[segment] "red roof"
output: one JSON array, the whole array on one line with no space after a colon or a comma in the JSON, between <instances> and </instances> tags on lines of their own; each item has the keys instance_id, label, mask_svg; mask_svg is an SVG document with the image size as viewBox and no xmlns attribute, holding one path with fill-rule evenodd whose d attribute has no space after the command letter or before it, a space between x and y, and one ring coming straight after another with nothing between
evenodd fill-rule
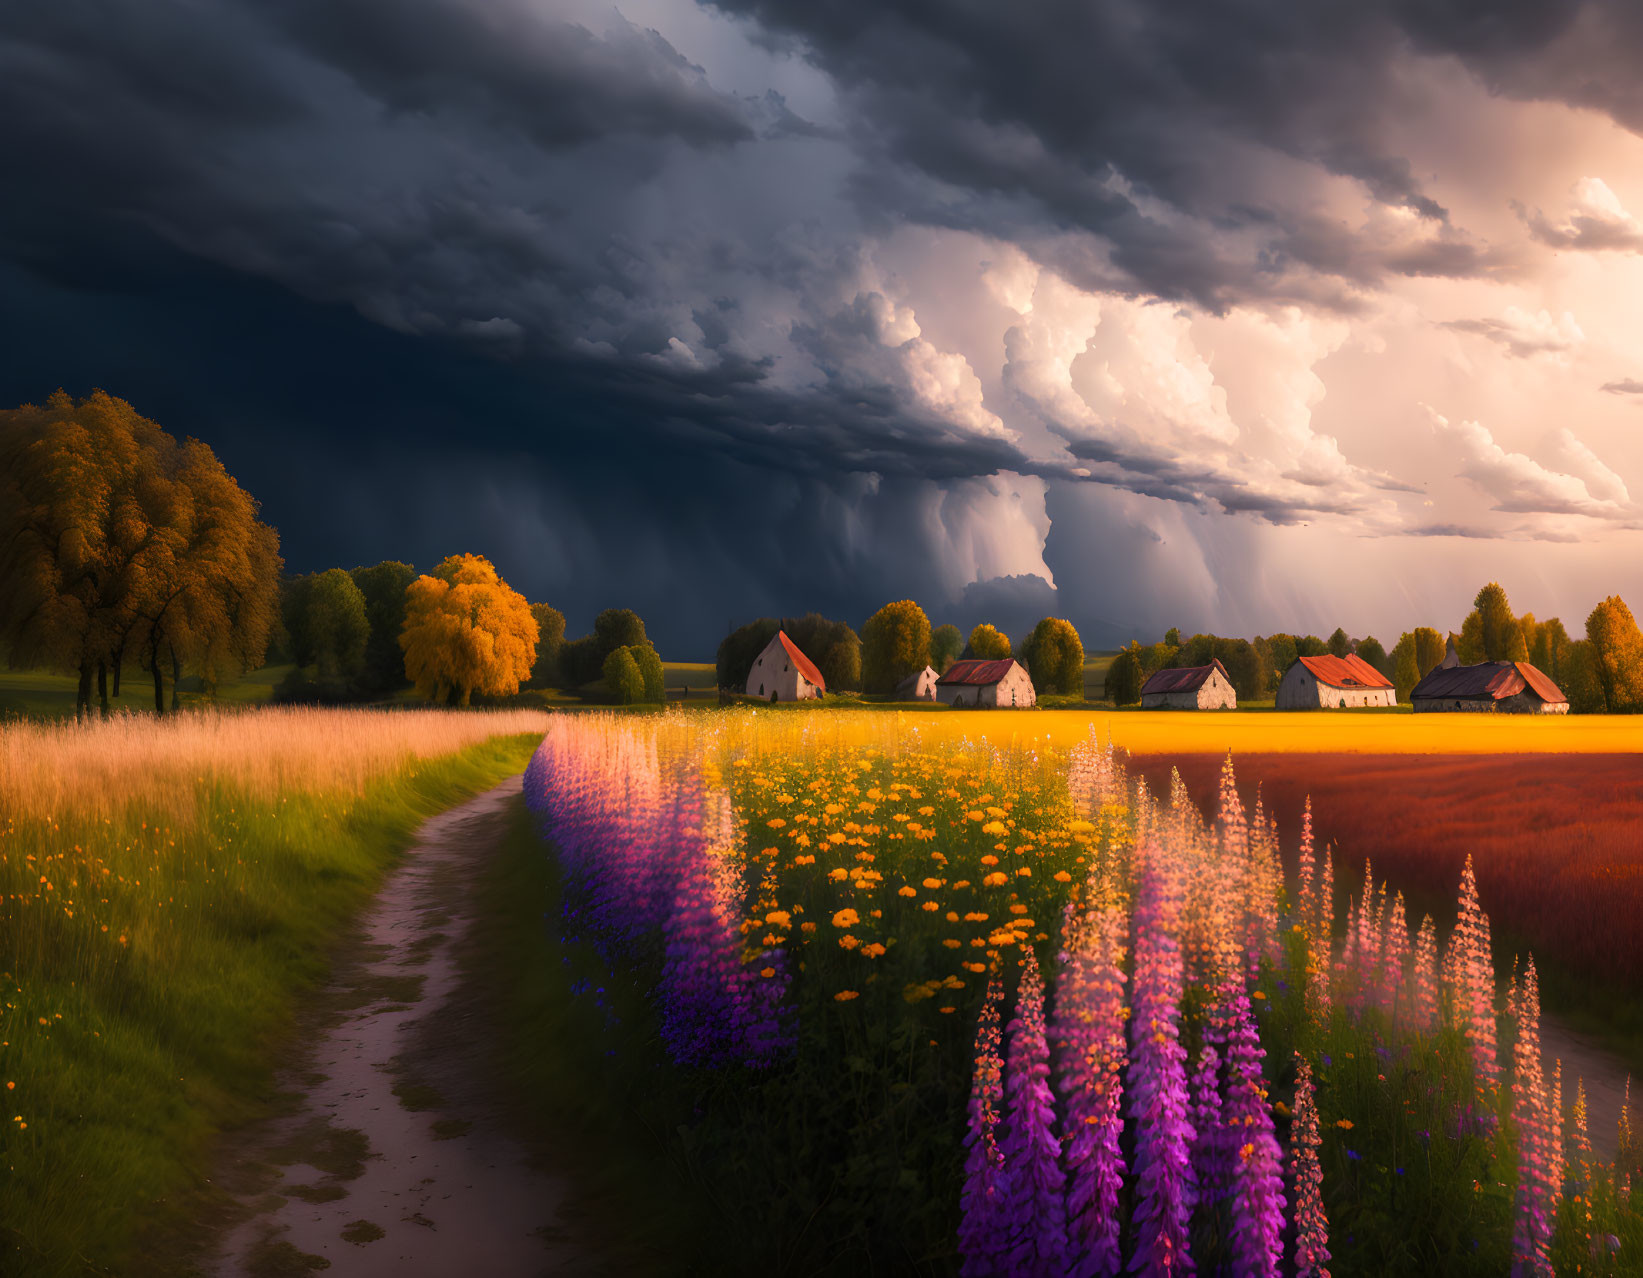
<instances>
[{"instance_id":1,"label":"red roof","mask_svg":"<svg viewBox=\"0 0 1643 1278\"><path fill-rule=\"evenodd\" d=\"M1304 656L1297 658L1321 683L1338 688L1364 687L1369 688L1393 688L1393 683L1367 662L1353 653L1343 657L1325 656Z\"/></svg>"},{"instance_id":2,"label":"red roof","mask_svg":"<svg viewBox=\"0 0 1643 1278\"><path fill-rule=\"evenodd\" d=\"M779 629L777 637L796 667L803 676L820 690L825 691L825 681L819 670L814 664L783 631Z\"/></svg>"},{"instance_id":3,"label":"red roof","mask_svg":"<svg viewBox=\"0 0 1643 1278\"><path fill-rule=\"evenodd\" d=\"M1557 704L1567 700L1558 687L1543 673L1529 663L1500 661L1445 668L1439 667L1432 670L1414 688L1411 697L1425 699L1478 699L1501 700L1514 696L1528 688L1543 702Z\"/></svg>"},{"instance_id":4,"label":"red roof","mask_svg":"<svg viewBox=\"0 0 1643 1278\"><path fill-rule=\"evenodd\" d=\"M1199 667L1162 669L1151 675L1141 689L1142 695L1198 691L1214 671L1218 670L1230 684L1230 677L1218 659L1213 659L1211 664Z\"/></svg>"},{"instance_id":5,"label":"red roof","mask_svg":"<svg viewBox=\"0 0 1643 1278\"><path fill-rule=\"evenodd\" d=\"M968 659L955 661L938 680L938 684L989 685L1000 682L1017 663L1011 658L994 660Z\"/></svg>"}]
</instances>

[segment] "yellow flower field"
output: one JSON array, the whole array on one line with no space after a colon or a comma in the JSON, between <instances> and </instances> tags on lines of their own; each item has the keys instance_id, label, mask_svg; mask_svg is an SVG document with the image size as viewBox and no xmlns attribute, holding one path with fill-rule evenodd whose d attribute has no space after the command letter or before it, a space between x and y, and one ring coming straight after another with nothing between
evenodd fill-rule
<instances>
[{"instance_id":1,"label":"yellow flower field","mask_svg":"<svg viewBox=\"0 0 1643 1278\"><path fill-rule=\"evenodd\" d=\"M1036 738L1061 749L1086 739L1092 726L1100 738L1134 754L1190 752L1245 754L1263 752L1488 754L1492 753L1643 753L1643 717L1598 715L1556 716L1326 712L1231 712L1042 710L934 710L900 712L895 720L942 740L983 737L996 744L1028 743Z\"/></svg>"}]
</instances>

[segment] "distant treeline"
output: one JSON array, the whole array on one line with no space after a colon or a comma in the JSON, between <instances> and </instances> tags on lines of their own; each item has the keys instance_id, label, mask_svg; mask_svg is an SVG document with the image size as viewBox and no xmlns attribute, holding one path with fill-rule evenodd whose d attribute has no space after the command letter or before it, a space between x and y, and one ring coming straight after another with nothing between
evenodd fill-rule
<instances>
[{"instance_id":1,"label":"distant treeline","mask_svg":"<svg viewBox=\"0 0 1643 1278\"><path fill-rule=\"evenodd\" d=\"M1643 710L1643 635L1625 602L1617 595L1601 601L1586 618L1584 638L1572 639L1558 617L1540 621L1531 614L1513 615L1505 590L1494 581L1480 589L1454 637L1460 662L1523 661L1534 665L1558 684L1575 712L1635 713ZM1202 666L1217 658L1225 667L1240 701L1271 700L1284 673L1299 656L1356 654L1394 683L1399 701L1406 701L1417 682L1443 660L1451 633L1424 626L1402 634L1389 652L1373 635L1354 640L1338 627L1328 639L1280 634L1245 639L1199 634L1183 640L1178 630L1169 630L1161 641L1147 646L1134 641L1114 658L1106 676L1106 697L1117 705L1136 704L1145 680L1160 669Z\"/></svg>"}]
</instances>

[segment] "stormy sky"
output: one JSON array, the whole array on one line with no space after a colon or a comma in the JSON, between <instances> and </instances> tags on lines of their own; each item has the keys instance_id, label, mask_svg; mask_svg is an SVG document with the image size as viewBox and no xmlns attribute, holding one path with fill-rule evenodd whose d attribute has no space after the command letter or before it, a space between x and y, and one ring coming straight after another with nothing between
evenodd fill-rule
<instances>
[{"instance_id":1,"label":"stormy sky","mask_svg":"<svg viewBox=\"0 0 1643 1278\"><path fill-rule=\"evenodd\" d=\"M858 624L885 599L914 596L938 622L992 620L1016 635L1045 612L1071 617L1091 648L1182 629L1375 633L1459 622L1478 584L1500 578L1517 608L1579 624L1600 596L1643 601L1643 11L1627 0L1384 0L1296 5L1287 0L834 0L636 0L81 0L0 14L0 403L104 387L169 427L210 442L280 530L291 569L483 552L528 596L557 604L578 634L605 605L639 608L666 656L707 659L729 622L816 609Z\"/></svg>"}]
</instances>

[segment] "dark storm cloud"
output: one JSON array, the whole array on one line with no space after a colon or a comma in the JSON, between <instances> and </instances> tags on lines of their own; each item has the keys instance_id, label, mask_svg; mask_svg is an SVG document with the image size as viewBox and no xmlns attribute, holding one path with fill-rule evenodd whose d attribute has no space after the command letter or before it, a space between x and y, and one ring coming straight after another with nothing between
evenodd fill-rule
<instances>
[{"instance_id":1,"label":"dark storm cloud","mask_svg":"<svg viewBox=\"0 0 1643 1278\"><path fill-rule=\"evenodd\" d=\"M933 6L913 0L853 0L823 6L796 0L719 0L720 8L753 18L766 33L780 33L854 92L860 129L883 156L864 189L881 198L918 192L906 165L949 189L914 205L918 216L958 224L1038 219L1110 238L1113 264L1137 289L1218 307L1245 297L1281 296L1302 286L1284 270L1298 265L1367 286L1392 273L1454 277L1491 274L1508 262L1455 227L1388 139L1407 97L1399 73L1412 53L1455 57L1497 92L1593 105L1632 127L1642 127L1643 10L1622 0L1436 4L1404 2L1298 6L1283 0L1243 3L1056 0L1032 5ZM1361 181L1376 200L1419 213L1431 233L1410 243L1374 248L1285 205L1286 194L1244 176L1251 150L1266 150ZM1254 231L1263 242L1255 253L1221 250L1200 226ZM1190 220L1182 223L1144 211L1150 198Z\"/></svg>"},{"instance_id":2,"label":"dark storm cloud","mask_svg":"<svg viewBox=\"0 0 1643 1278\"><path fill-rule=\"evenodd\" d=\"M602 37L579 25L510 6L453 3L446 0L304 0L265 6L271 19L288 30L299 45L355 79L369 94L398 112L466 110L495 126L518 131L547 146L562 147L623 133L655 137L669 136L701 146L747 140L754 136L742 104L710 88L701 69L689 63L658 32L621 24Z\"/></svg>"}]
</instances>

